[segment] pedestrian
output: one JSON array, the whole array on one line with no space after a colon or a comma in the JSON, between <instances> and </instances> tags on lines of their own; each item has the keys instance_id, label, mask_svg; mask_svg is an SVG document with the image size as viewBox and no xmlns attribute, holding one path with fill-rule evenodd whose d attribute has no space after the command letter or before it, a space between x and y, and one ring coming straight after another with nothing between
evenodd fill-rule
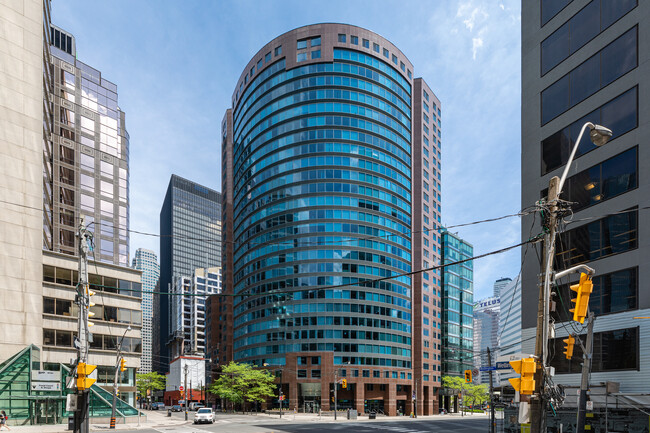
<instances>
[{"instance_id":1,"label":"pedestrian","mask_svg":"<svg viewBox=\"0 0 650 433\"><path fill-rule=\"evenodd\" d=\"M1 431L2 427L6 427L8 429L6 430L11 430L8 426L7 424L8 416L7 416L5 411L3 410L1 411L0 412L0 429Z\"/></svg>"}]
</instances>

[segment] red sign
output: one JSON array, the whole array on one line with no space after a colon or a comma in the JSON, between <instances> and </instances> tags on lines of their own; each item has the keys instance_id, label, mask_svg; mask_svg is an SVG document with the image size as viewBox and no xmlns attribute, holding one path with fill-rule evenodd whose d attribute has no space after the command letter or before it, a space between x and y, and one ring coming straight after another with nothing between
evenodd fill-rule
<instances>
[{"instance_id":1,"label":"red sign","mask_svg":"<svg viewBox=\"0 0 650 433\"><path fill-rule=\"evenodd\" d=\"M180 391L184 391L184 387L182 386L180 386L179 389Z\"/></svg>"}]
</instances>

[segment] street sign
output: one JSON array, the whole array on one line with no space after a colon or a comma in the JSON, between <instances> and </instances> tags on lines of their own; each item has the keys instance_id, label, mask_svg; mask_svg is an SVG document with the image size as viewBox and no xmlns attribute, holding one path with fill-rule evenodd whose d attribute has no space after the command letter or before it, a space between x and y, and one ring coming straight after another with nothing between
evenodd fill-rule
<instances>
[{"instance_id":1,"label":"street sign","mask_svg":"<svg viewBox=\"0 0 650 433\"><path fill-rule=\"evenodd\" d=\"M32 381L61 381L61 376L60 371L36 370L31 371L31 377Z\"/></svg>"},{"instance_id":2,"label":"street sign","mask_svg":"<svg viewBox=\"0 0 650 433\"><path fill-rule=\"evenodd\" d=\"M180 391L184 391L184 387L182 386L180 386L179 389Z\"/></svg>"},{"instance_id":3,"label":"street sign","mask_svg":"<svg viewBox=\"0 0 650 433\"><path fill-rule=\"evenodd\" d=\"M494 371L498 368L497 367L491 366L487 366L485 367L480 367L480 371L483 372L490 371Z\"/></svg>"},{"instance_id":4,"label":"street sign","mask_svg":"<svg viewBox=\"0 0 650 433\"><path fill-rule=\"evenodd\" d=\"M500 370L506 370L511 369L511 366L509 362L497 362L496 365L495 369Z\"/></svg>"},{"instance_id":5,"label":"street sign","mask_svg":"<svg viewBox=\"0 0 650 433\"><path fill-rule=\"evenodd\" d=\"M60 383L58 382L31 382L31 390L34 391L60 391Z\"/></svg>"}]
</instances>

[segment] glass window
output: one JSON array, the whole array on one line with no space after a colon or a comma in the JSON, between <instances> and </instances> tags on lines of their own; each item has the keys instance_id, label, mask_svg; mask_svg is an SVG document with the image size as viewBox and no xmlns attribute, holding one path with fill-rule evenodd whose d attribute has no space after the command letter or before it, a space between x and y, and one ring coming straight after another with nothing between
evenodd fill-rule
<instances>
[{"instance_id":1,"label":"glass window","mask_svg":"<svg viewBox=\"0 0 650 433\"><path fill-rule=\"evenodd\" d=\"M569 23L567 22L543 41L541 45L541 63L542 75L546 74L550 70L570 55L569 46Z\"/></svg>"},{"instance_id":2,"label":"glass window","mask_svg":"<svg viewBox=\"0 0 650 433\"><path fill-rule=\"evenodd\" d=\"M358 37L356 36L352 36L351 34L350 39L351 44L356 45L358 45Z\"/></svg>"},{"instance_id":3,"label":"glass window","mask_svg":"<svg viewBox=\"0 0 650 433\"><path fill-rule=\"evenodd\" d=\"M258 71L262 69L263 65L263 61L261 58L257 63L257 69ZM241 86L240 89L241 91Z\"/></svg>"},{"instance_id":4,"label":"glass window","mask_svg":"<svg viewBox=\"0 0 650 433\"><path fill-rule=\"evenodd\" d=\"M541 25L543 26L573 0L541 0Z\"/></svg>"},{"instance_id":5,"label":"glass window","mask_svg":"<svg viewBox=\"0 0 650 433\"><path fill-rule=\"evenodd\" d=\"M602 69L601 88L612 82L629 71L637 67L637 27L627 32L602 50Z\"/></svg>"},{"instance_id":6,"label":"glass window","mask_svg":"<svg viewBox=\"0 0 650 433\"><path fill-rule=\"evenodd\" d=\"M46 345L51 346L55 345L55 331L51 329L43 329L43 345Z\"/></svg>"},{"instance_id":7,"label":"glass window","mask_svg":"<svg viewBox=\"0 0 650 433\"><path fill-rule=\"evenodd\" d=\"M542 105L542 124L548 123L548 122L561 113L567 110L570 106L569 83L569 73L544 90L541 95Z\"/></svg>"},{"instance_id":8,"label":"glass window","mask_svg":"<svg viewBox=\"0 0 650 433\"><path fill-rule=\"evenodd\" d=\"M301 40L297 41L297 49L303 49L307 48L307 40Z\"/></svg>"},{"instance_id":9,"label":"glass window","mask_svg":"<svg viewBox=\"0 0 650 433\"><path fill-rule=\"evenodd\" d=\"M318 370L311 370L311 377L314 378L320 378L321 376L321 370L317 369Z\"/></svg>"},{"instance_id":10,"label":"glass window","mask_svg":"<svg viewBox=\"0 0 650 433\"><path fill-rule=\"evenodd\" d=\"M635 7L637 6L637 0L601 0L601 31L607 28Z\"/></svg>"},{"instance_id":11,"label":"glass window","mask_svg":"<svg viewBox=\"0 0 650 433\"><path fill-rule=\"evenodd\" d=\"M55 282L55 267L47 265L43 265L43 281L50 282Z\"/></svg>"},{"instance_id":12,"label":"glass window","mask_svg":"<svg viewBox=\"0 0 650 433\"><path fill-rule=\"evenodd\" d=\"M311 57L312 59L316 59L321 58L321 50L315 50L311 52Z\"/></svg>"},{"instance_id":13,"label":"glass window","mask_svg":"<svg viewBox=\"0 0 650 433\"><path fill-rule=\"evenodd\" d=\"M575 105L575 101L582 101L597 91L600 86L600 59L598 56L594 56L583 63L572 71L570 75L570 97L571 105Z\"/></svg>"},{"instance_id":14,"label":"glass window","mask_svg":"<svg viewBox=\"0 0 650 433\"><path fill-rule=\"evenodd\" d=\"M72 285L73 281L72 280L72 270L68 269L60 268L56 268L56 283L59 284L68 285Z\"/></svg>"},{"instance_id":15,"label":"glass window","mask_svg":"<svg viewBox=\"0 0 650 433\"><path fill-rule=\"evenodd\" d=\"M575 122L552 135L542 141L542 174L545 174L565 164L576 140L580 129L586 121L590 121L607 126L613 131L612 140L637 127L637 87L631 89ZM576 153L576 158L596 148L589 139L583 139Z\"/></svg>"},{"instance_id":16,"label":"glass window","mask_svg":"<svg viewBox=\"0 0 650 433\"><path fill-rule=\"evenodd\" d=\"M373 50L378 53L380 52L380 48L379 44L375 43L373 43Z\"/></svg>"},{"instance_id":17,"label":"glass window","mask_svg":"<svg viewBox=\"0 0 650 433\"><path fill-rule=\"evenodd\" d=\"M370 46L369 41L368 39L362 39L362 45L364 48L368 48L369 50Z\"/></svg>"},{"instance_id":18,"label":"glass window","mask_svg":"<svg viewBox=\"0 0 650 433\"><path fill-rule=\"evenodd\" d=\"M600 31L600 0L593 0L572 18L569 22L571 28L569 41L570 49L570 53L574 53L597 35Z\"/></svg>"},{"instance_id":19,"label":"glass window","mask_svg":"<svg viewBox=\"0 0 650 433\"><path fill-rule=\"evenodd\" d=\"M68 316L72 316L72 303L70 300L56 299L56 314L59 315Z\"/></svg>"},{"instance_id":20,"label":"glass window","mask_svg":"<svg viewBox=\"0 0 650 433\"><path fill-rule=\"evenodd\" d=\"M274 50L275 57L276 56L278 56L282 54L282 47L281 45L277 47Z\"/></svg>"},{"instance_id":21,"label":"glass window","mask_svg":"<svg viewBox=\"0 0 650 433\"><path fill-rule=\"evenodd\" d=\"M271 52L268 52L265 56L265 63L267 63L271 60L272 56L271 57Z\"/></svg>"},{"instance_id":22,"label":"glass window","mask_svg":"<svg viewBox=\"0 0 650 433\"><path fill-rule=\"evenodd\" d=\"M308 59L308 53L302 52L304 53L297 53L296 61L299 62L304 61Z\"/></svg>"},{"instance_id":23,"label":"glass window","mask_svg":"<svg viewBox=\"0 0 650 433\"><path fill-rule=\"evenodd\" d=\"M384 57L389 58L389 50L385 48L384 47L383 52Z\"/></svg>"},{"instance_id":24,"label":"glass window","mask_svg":"<svg viewBox=\"0 0 650 433\"><path fill-rule=\"evenodd\" d=\"M346 41L346 35L344 34L338 34L338 42L343 43L347 42Z\"/></svg>"},{"instance_id":25,"label":"glass window","mask_svg":"<svg viewBox=\"0 0 650 433\"><path fill-rule=\"evenodd\" d=\"M297 377L300 378L306 378L307 376L307 370L298 370L297 373Z\"/></svg>"},{"instance_id":26,"label":"glass window","mask_svg":"<svg viewBox=\"0 0 650 433\"><path fill-rule=\"evenodd\" d=\"M71 347L72 345L72 333L69 331L56 330L56 346L63 347Z\"/></svg>"},{"instance_id":27,"label":"glass window","mask_svg":"<svg viewBox=\"0 0 650 433\"><path fill-rule=\"evenodd\" d=\"M396 65L398 64L398 60L397 56L393 54L392 57L392 62Z\"/></svg>"},{"instance_id":28,"label":"glass window","mask_svg":"<svg viewBox=\"0 0 650 433\"><path fill-rule=\"evenodd\" d=\"M321 38L320 36L311 39L311 46L313 47L322 45L321 44Z\"/></svg>"},{"instance_id":29,"label":"glass window","mask_svg":"<svg viewBox=\"0 0 650 433\"><path fill-rule=\"evenodd\" d=\"M44 297L43 300L43 313L46 314L56 314L55 305L55 300L54 298Z\"/></svg>"}]
</instances>

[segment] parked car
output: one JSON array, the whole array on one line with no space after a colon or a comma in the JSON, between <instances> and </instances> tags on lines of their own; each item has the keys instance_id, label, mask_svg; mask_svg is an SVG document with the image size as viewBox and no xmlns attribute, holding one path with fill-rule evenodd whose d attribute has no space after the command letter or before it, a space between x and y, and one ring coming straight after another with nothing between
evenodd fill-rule
<instances>
[{"instance_id":1,"label":"parked car","mask_svg":"<svg viewBox=\"0 0 650 433\"><path fill-rule=\"evenodd\" d=\"M155 402L151 404L151 410L164 410L165 408L165 404L162 402Z\"/></svg>"},{"instance_id":2,"label":"parked car","mask_svg":"<svg viewBox=\"0 0 650 433\"><path fill-rule=\"evenodd\" d=\"M211 425L214 421L214 417L212 409L203 407L198 409L194 417L194 424L203 423L211 423Z\"/></svg>"},{"instance_id":3,"label":"parked car","mask_svg":"<svg viewBox=\"0 0 650 433\"><path fill-rule=\"evenodd\" d=\"M173 405L171 408L172 411L175 412L181 412L182 410L182 409L181 405Z\"/></svg>"}]
</instances>

